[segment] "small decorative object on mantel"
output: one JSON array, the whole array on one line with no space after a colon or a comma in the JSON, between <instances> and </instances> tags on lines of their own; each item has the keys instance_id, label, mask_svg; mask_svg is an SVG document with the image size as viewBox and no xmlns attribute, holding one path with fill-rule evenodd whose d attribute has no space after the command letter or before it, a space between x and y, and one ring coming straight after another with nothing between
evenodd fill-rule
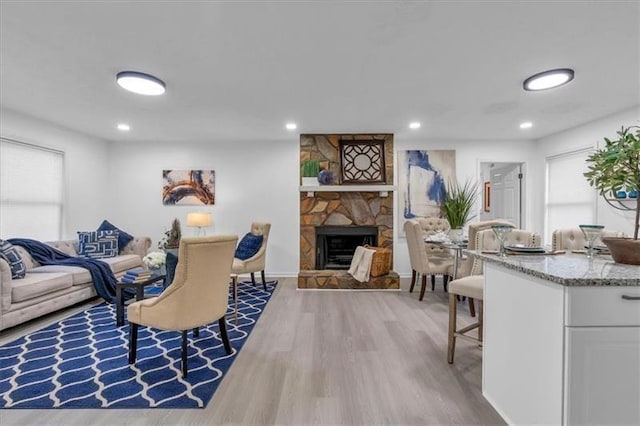
<instances>
[{"instance_id":1,"label":"small decorative object on mantel","mask_svg":"<svg viewBox=\"0 0 640 426\"><path fill-rule=\"evenodd\" d=\"M334 185L335 183L335 175L333 171L329 170L321 170L319 174L318 175L318 180L321 186L322 185Z\"/></svg>"},{"instance_id":2,"label":"small decorative object on mantel","mask_svg":"<svg viewBox=\"0 0 640 426\"><path fill-rule=\"evenodd\" d=\"M302 180L302 186L318 186L318 178L320 170L319 160L305 160L302 164L301 170Z\"/></svg>"},{"instance_id":3,"label":"small decorative object on mantel","mask_svg":"<svg viewBox=\"0 0 640 426\"><path fill-rule=\"evenodd\" d=\"M162 249L166 252L173 252L176 254L179 247L181 236L181 227L180 222L176 217L172 223L170 230L165 231L164 236L158 244L158 248Z\"/></svg>"},{"instance_id":4,"label":"small decorative object on mantel","mask_svg":"<svg viewBox=\"0 0 640 426\"><path fill-rule=\"evenodd\" d=\"M359 184L386 183L385 170L384 141L346 141L340 140L340 158L343 184Z\"/></svg>"},{"instance_id":5,"label":"small decorative object on mantel","mask_svg":"<svg viewBox=\"0 0 640 426\"><path fill-rule=\"evenodd\" d=\"M614 260L619 263L640 265L640 242L639 238L640 218L640 198L630 199L631 206L625 204L621 201L612 200L608 198L609 194L617 194L621 188L626 188L626 192L638 192L640 188L640 126L623 127L617 132L618 138L614 140L604 138L605 146L589 156L587 160L589 170L584 175L591 186L599 190L606 202L616 209L634 211L635 215L633 239L629 238L602 238L603 243L608 247ZM635 208L631 207L635 201Z\"/></svg>"}]
</instances>

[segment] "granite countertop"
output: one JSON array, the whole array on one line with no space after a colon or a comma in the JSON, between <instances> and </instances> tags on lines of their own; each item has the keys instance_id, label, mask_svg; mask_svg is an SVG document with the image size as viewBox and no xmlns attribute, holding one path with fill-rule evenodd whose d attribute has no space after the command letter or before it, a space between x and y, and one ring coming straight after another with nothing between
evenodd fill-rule
<instances>
[{"instance_id":1,"label":"granite countertop","mask_svg":"<svg viewBox=\"0 0 640 426\"><path fill-rule=\"evenodd\" d=\"M592 260L588 259L586 255L572 253L549 255L509 255L503 259L494 254L489 254L470 250L465 252L470 256L517 271L566 286L640 286L640 265L627 265L614 262L610 256L598 255Z\"/></svg>"}]
</instances>

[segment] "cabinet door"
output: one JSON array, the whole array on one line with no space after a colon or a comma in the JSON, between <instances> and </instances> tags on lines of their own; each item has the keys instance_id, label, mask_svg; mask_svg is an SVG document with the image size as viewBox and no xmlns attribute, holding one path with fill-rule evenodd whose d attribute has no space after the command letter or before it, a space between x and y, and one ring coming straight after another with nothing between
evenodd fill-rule
<instances>
[{"instance_id":1,"label":"cabinet door","mask_svg":"<svg viewBox=\"0 0 640 426\"><path fill-rule=\"evenodd\" d=\"M565 424L640 424L640 327L566 327L567 337L566 380L565 399L566 403Z\"/></svg>"}]
</instances>

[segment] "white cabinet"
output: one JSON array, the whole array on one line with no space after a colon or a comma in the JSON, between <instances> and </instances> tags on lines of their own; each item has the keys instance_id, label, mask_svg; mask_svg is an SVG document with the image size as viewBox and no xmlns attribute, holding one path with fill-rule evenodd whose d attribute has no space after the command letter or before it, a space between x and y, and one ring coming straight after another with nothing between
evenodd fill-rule
<instances>
[{"instance_id":1,"label":"white cabinet","mask_svg":"<svg viewBox=\"0 0 640 426\"><path fill-rule=\"evenodd\" d=\"M567 352L566 357L566 424L636 424L640 418L640 327L628 326L630 327L566 327Z\"/></svg>"},{"instance_id":2,"label":"white cabinet","mask_svg":"<svg viewBox=\"0 0 640 426\"><path fill-rule=\"evenodd\" d=\"M485 262L484 307L483 394L509 424L567 424L571 425L596 424L640 424L640 299L640 286L565 286L540 278Z\"/></svg>"}]
</instances>

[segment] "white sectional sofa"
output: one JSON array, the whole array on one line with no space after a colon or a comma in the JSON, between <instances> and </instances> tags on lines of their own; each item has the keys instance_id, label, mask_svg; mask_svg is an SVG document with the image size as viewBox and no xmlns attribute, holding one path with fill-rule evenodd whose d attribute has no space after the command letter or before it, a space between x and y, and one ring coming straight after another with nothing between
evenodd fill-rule
<instances>
[{"instance_id":1,"label":"white sectional sofa","mask_svg":"<svg viewBox=\"0 0 640 426\"><path fill-rule=\"evenodd\" d=\"M21 279L12 279L11 269L8 263L0 257L0 330L5 329L96 296L96 292L93 285L89 271L83 268L74 266L50 265L43 266L36 262L23 247L16 246L27 269L26 277ZM151 244L150 237L136 237L124 247L116 257L100 259L108 264L113 272L117 273L142 265L142 259L149 249ZM46 243L51 246L69 255L78 256L78 240L66 240Z\"/></svg>"}]
</instances>

